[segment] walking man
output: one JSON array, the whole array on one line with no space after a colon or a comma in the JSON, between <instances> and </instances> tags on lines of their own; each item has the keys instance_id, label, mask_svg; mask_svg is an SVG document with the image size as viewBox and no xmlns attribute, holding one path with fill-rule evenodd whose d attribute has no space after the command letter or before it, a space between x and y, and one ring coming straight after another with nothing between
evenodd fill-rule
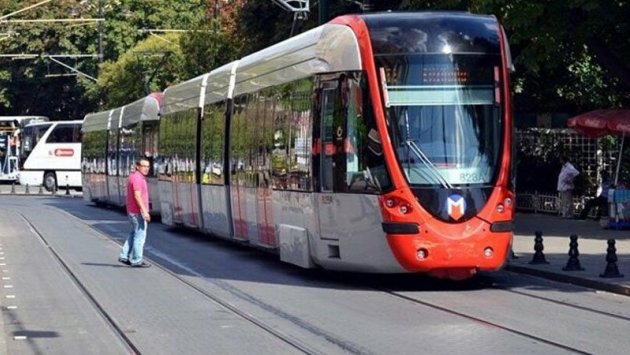
<instances>
[{"instance_id":1,"label":"walking man","mask_svg":"<svg viewBox=\"0 0 630 355\"><path fill-rule=\"evenodd\" d=\"M143 261L143 250L146 238L148 222L150 222L148 190L146 178L150 168L150 164L147 159L143 158L136 162L135 170L129 177L127 183L127 192L126 205L127 213L132 228L127 239L124 244L118 261L132 267L150 267L151 265Z\"/></svg>"}]
</instances>

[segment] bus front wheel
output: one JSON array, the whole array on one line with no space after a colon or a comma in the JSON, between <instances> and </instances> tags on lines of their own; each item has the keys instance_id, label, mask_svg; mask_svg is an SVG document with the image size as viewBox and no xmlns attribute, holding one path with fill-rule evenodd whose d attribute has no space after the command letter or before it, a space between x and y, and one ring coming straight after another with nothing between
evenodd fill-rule
<instances>
[{"instance_id":1,"label":"bus front wheel","mask_svg":"<svg viewBox=\"0 0 630 355\"><path fill-rule=\"evenodd\" d=\"M57 185L56 176L54 172L46 172L44 175L43 184L45 189L50 192L54 191L57 189Z\"/></svg>"}]
</instances>

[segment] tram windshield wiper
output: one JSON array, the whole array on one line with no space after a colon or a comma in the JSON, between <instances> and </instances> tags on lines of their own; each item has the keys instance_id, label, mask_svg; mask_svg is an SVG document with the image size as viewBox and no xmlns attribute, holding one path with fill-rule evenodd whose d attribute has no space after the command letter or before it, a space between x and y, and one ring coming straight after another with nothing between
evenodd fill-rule
<instances>
[{"instance_id":1,"label":"tram windshield wiper","mask_svg":"<svg viewBox=\"0 0 630 355\"><path fill-rule=\"evenodd\" d=\"M453 188L451 184L443 177L435 166L419 147L412 140L408 139L405 142L409 148L409 150L428 168L424 171L432 178L433 181L437 181L443 187L449 189Z\"/></svg>"},{"instance_id":2,"label":"tram windshield wiper","mask_svg":"<svg viewBox=\"0 0 630 355\"><path fill-rule=\"evenodd\" d=\"M428 176L431 181L437 182L443 187L449 189L453 188L451 184L443 177L435 166L422 150L417 145L411 138L409 132L409 122L408 113L405 109L404 115L405 119L406 132L407 131L405 142L408 148L408 151L410 151L428 168L423 170ZM409 153L407 153L408 161L410 161L409 157Z\"/></svg>"}]
</instances>

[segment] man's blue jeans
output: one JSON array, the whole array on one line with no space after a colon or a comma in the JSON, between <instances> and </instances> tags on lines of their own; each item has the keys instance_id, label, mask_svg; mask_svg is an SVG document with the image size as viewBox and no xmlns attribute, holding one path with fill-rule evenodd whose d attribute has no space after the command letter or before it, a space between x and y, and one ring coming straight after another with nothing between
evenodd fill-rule
<instances>
[{"instance_id":1,"label":"man's blue jeans","mask_svg":"<svg viewBox=\"0 0 630 355\"><path fill-rule=\"evenodd\" d=\"M142 262L143 256L143 249L146 238L147 224L141 214L129 214L128 217L131 223L132 228L127 239L124 244L120 256L120 258L129 260L132 264L138 264Z\"/></svg>"}]
</instances>

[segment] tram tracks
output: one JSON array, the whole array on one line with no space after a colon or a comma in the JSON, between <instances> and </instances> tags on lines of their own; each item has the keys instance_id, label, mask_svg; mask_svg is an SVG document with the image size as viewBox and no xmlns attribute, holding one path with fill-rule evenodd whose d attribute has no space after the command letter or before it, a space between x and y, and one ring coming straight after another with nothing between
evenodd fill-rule
<instances>
[{"instance_id":1,"label":"tram tracks","mask_svg":"<svg viewBox=\"0 0 630 355\"><path fill-rule=\"evenodd\" d=\"M626 321L630 323L630 317L606 311L603 311L583 306L578 305L573 303L555 300L551 298L535 295L525 292L502 288L495 288L506 292L530 298L544 301L567 307L568 307L587 312Z\"/></svg>"},{"instance_id":2,"label":"tram tracks","mask_svg":"<svg viewBox=\"0 0 630 355\"><path fill-rule=\"evenodd\" d=\"M86 286L77 276L63 258L48 241L47 239L31 221L23 214L19 213L21 217L29 227L34 234L42 241L56 261L59 263L66 274L79 289L83 295L87 298L90 303L94 307L98 314L102 316L110 327L115 335L120 339L122 343L126 345L133 354L141 354L141 353L132 340L127 336L125 332L114 320L108 311L103 307Z\"/></svg>"},{"instance_id":3,"label":"tram tracks","mask_svg":"<svg viewBox=\"0 0 630 355\"><path fill-rule=\"evenodd\" d=\"M206 297L227 309L261 329L305 354L324 354L301 341L267 324L257 317L241 310L236 306L218 296L215 295L193 282L187 280L168 269L161 266L157 266L172 277ZM357 346L333 336L297 318L263 302L250 295L238 290L224 282L215 281L211 282L229 293L235 296L259 307L301 328L306 330L314 336L325 338L329 342L334 344L347 353L354 354L364 354L368 353Z\"/></svg>"},{"instance_id":4,"label":"tram tracks","mask_svg":"<svg viewBox=\"0 0 630 355\"><path fill-rule=\"evenodd\" d=\"M580 300L567 300L563 298L572 293L560 294L556 297L536 294L535 290L519 290L519 285L511 285L498 282L481 280L480 287L459 292L455 294L451 293L445 298L441 296L440 289L422 290L416 291L405 285L400 290L394 285L381 286L372 284L371 287L390 296L419 306L426 307L480 324L507 332L526 339L545 344L560 350L580 354L590 354L599 352L598 347L591 347L588 342L572 341L565 337L558 336L554 328L565 326L567 333L579 334L582 329L582 321L589 320L610 331L599 329L597 334L611 333L610 337L619 330L630 326L630 316L619 312L615 312L602 305L586 305L580 304ZM514 308L514 312L508 317L497 317L499 310L506 308L504 302L508 298L510 305L522 305ZM496 309L490 313L483 311L492 307L493 301L484 300L486 290L499 291L499 294L487 295L496 300ZM555 320L561 314L574 313L575 323L563 323ZM528 312L538 314L543 313L532 326L531 319L523 319ZM537 310L536 308L544 309L553 308L556 313L552 314ZM510 316L519 320L515 322L505 320ZM505 294L514 295L505 298ZM596 294L587 291L586 294Z\"/></svg>"},{"instance_id":5,"label":"tram tracks","mask_svg":"<svg viewBox=\"0 0 630 355\"><path fill-rule=\"evenodd\" d=\"M462 318L481 324L502 330L530 340L542 343L561 349L573 352L579 354L589 354L591 353L570 346L524 332L514 328L473 315L447 308L436 303L425 301L412 297L407 296L395 291L384 289L380 289L378 290L386 293L386 294L420 305Z\"/></svg>"},{"instance_id":6,"label":"tram tracks","mask_svg":"<svg viewBox=\"0 0 630 355\"><path fill-rule=\"evenodd\" d=\"M308 341L304 341L283 331L263 320L268 317L257 316L241 309L224 298L209 291L207 286L200 285L181 276L176 272L155 262L153 266L202 296L208 301L219 305L223 308L297 351L306 354L323 354L327 353L308 344ZM269 313L307 332L313 337L323 339L345 353L356 354L370 354L369 350L335 336L295 316L281 310L237 289L225 282L218 280L209 280L208 282L232 295ZM34 234L42 241L53 257L61 266L64 271L98 313L106 322L113 332L128 349L131 353L138 354L142 353L141 349L128 335L126 330L118 324L115 318L90 290L90 289L72 269L70 265L54 247L45 236L24 214L19 213ZM88 223L63 210L63 213L86 226L91 227ZM119 245L111 236L105 235L106 240ZM188 274L196 275L195 270L186 270ZM204 275L198 275L201 279Z\"/></svg>"}]
</instances>

